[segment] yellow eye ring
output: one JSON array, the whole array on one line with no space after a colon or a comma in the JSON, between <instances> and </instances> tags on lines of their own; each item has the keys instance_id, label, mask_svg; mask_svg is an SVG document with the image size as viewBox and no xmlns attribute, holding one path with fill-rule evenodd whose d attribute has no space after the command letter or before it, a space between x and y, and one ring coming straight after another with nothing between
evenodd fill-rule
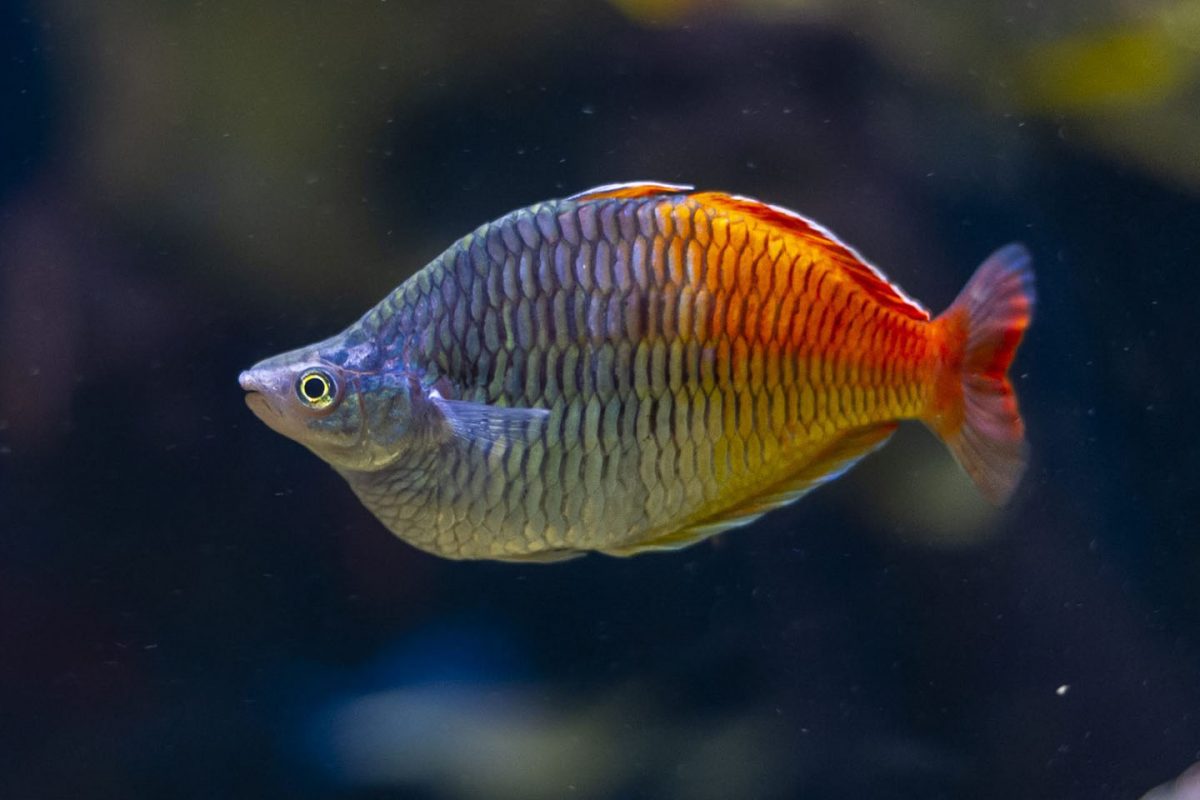
<instances>
[{"instance_id":1,"label":"yellow eye ring","mask_svg":"<svg viewBox=\"0 0 1200 800\"><path fill-rule=\"evenodd\" d=\"M324 409L331 405L334 399L335 387L332 378L326 373L320 370L308 370L298 378L296 385L296 392L302 402L311 408L318 409Z\"/></svg>"}]
</instances>

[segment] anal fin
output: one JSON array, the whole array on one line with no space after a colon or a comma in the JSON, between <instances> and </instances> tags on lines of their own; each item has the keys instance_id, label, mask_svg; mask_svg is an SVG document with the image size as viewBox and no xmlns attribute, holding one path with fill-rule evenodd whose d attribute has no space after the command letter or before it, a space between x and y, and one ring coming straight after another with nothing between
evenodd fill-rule
<instances>
[{"instance_id":1,"label":"anal fin","mask_svg":"<svg viewBox=\"0 0 1200 800\"><path fill-rule=\"evenodd\" d=\"M667 530L660 528L650 532L645 539L622 547L606 549L605 553L616 556L629 556L649 551L677 550L729 529L751 523L766 512L795 501L810 491L842 475L861 459L884 444L898 426L894 421L850 430L838 437L809 461L783 479L767 484L758 492L714 513L687 521L680 527Z\"/></svg>"},{"instance_id":2,"label":"anal fin","mask_svg":"<svg viewBox=\"0 0 1200 800\"><path fill-rule=\"evenodd\" d=\"M532 563L543 564L558 563L575 559L587 555L584 551L569 549L556 549L517 555L511 555L492 557L493 560L512 563Z\"/></svg>"}]
</instances>

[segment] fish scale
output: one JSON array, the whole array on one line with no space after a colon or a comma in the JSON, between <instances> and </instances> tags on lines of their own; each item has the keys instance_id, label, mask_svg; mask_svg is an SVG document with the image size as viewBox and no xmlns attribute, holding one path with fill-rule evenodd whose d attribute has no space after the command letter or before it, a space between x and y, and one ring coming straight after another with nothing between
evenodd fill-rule
<instances>
[{"instance_id":1,"label":"fish scale","mask_svg":"<svg viewBox=\"0 0 1200 800\"><path fill-rule=\"evenodd\" d=\"M899 419L919 417L940 433L989 498L1006 498L1024 467L1023 430L1005 373L1033 308L1032 275L1025 250L1011 245L985 262L955 305L936 321L832 236L796 214L744 198L651 183L602 189L517 210L470 233L403 284L339 337L262 363L242 377L272 409L262 419L330 460L384 525L420 548L454 558L551 559L591 549L620 555L679 546L756 517L831 478L886 439ZM312 363L352 380L357 403L342 403L296 427L281 410L288 380Z\"/></svg>"}]
</instances>

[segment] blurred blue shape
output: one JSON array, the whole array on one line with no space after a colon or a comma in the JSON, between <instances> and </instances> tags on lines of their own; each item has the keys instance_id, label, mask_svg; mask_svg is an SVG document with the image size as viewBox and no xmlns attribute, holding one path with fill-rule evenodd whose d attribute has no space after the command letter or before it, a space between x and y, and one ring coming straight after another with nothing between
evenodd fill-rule
<instances>
[{"instance_id":1,"label":"blurred blue shape","mask_svg":"<svg viewBox=\"0 0 1200 800\"><path fill-rule=\"evenodd\" d=\"M347 676L352 691L368 691L434 683L472 683L519 680L533 678L519 648L501 624L466 623L452 620L407 635Z\"/></svg>"}]
</instances>

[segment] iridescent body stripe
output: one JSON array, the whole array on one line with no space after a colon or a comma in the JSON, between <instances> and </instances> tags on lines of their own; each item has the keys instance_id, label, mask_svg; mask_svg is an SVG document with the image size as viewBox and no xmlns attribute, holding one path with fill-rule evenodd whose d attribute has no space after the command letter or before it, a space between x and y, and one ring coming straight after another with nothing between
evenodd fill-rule
<instances>
[{"instance_id":1,"label":"iridescent body stripe","mask_svg":"<svg viewBox=\"0 0 1200 800\"><path fill-rule=\"evenodd\" d=\"M851 251L810 222L762 203L647 184L552 201L515 211L463 238L373 309L358 324L385 347L384 368L418 374L422 384L462 400L498 406L549 409L549 418L511 446L443 446L429 449L388 470L345 474L361 498L394 533L422 548L451 557L523 558L592 549L622 554L648 548L673 547L750 519L827 479L887 438L897 420L927 414L946 344L924 310L898 292Z\"/></svg>"}]
</instances>

